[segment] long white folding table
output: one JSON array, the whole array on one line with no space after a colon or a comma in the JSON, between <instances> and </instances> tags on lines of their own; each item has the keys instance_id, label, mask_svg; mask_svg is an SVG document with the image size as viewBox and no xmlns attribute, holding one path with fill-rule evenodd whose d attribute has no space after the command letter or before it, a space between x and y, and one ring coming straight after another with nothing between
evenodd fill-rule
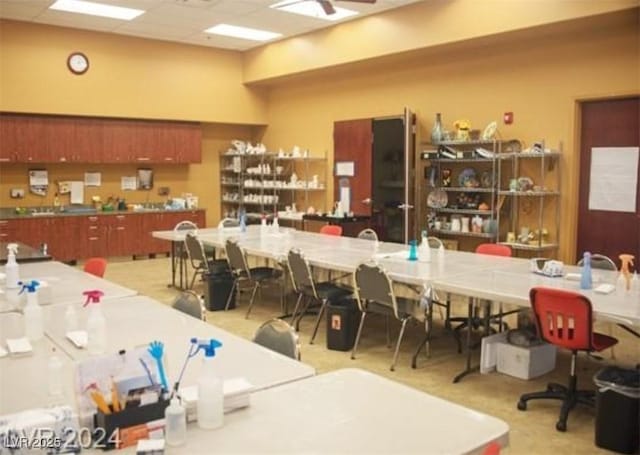
<instances>
[{"instance_id":1,"label":"long white folding table","mask_svg":"<svg viewBox=\"0 0 640 455\"><path fill-rule=\"evenodd\" d=\"M315 375L315 370L310 366L287 357L232 334L213 325L201 321L145 296L134 296L111 301L102 308L107 323L107 352L113 353L146 345L153 340L163 341L165 348L165 361L170 384L176 380L190 347L190 339L195 338L207 339L214 338L223 343L223 347L216 354L215 361L217 374L224 379L244 377L258 390ZM65 309L56 305L44 309L46 334L74 360L79 361L89 357L88 350L76 348L66 337L64 319ZM198 354L190 363L183 379L182 385L194 385L199 375L202 355ZM88 312L78 308L80 326L85 327Z\"/></svg>"},{"instance_id":2,"label":"long white folding table","mask_svg":"<svg viewBox=\"0 0 640 455\"><path fill-rule=\"evenodd\" d=\"M341 369L252 394L250 406L225 415L223 427L209 431L202 430L193 425L188 426L186 446L170 448L170 453L183 454L232 453L315 453L332 454L355 453L399 453L480 454L489 443L496 442L503 448L509 444L509 426L504 421L445 400L363 370L355 369ZM133 447L124 453L134 453Z\"/></svg>"},{"instance_id":3,"label":"long white folding table","mask_svg":"<svg viewBox=\"0 0 640 455\"><path fill-rule=\"evenodd\" d=\"M78 303L83 302L86 298L82 293L88 290L101 290L104 294L101 300L106 301L136 295L137 291L130 289L96 276L84 272L76 268L54 261L20 264L20 278L24 281L34 280L47 282L50 294L50 303L54 305L74 302ZM2 288L4 292L0 293L0 312L7 311L13 311L22 307L26 301L25 295L19 295L19 290ZM40 304L45 304L42 297ZM4 271L4 267L0 267L0 271Z\"/></svg>"}]
</instances>

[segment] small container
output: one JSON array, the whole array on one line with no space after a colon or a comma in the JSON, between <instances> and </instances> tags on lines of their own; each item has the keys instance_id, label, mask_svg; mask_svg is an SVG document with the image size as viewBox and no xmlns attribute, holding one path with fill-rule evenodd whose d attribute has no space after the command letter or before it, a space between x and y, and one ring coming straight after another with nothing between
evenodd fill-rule
<instances>
[{"instance_id":1,"label":"small container","mask_svg":"<svg viewBox=\"0 0 640 455\"><path fill-rule=\"evenodd\" d=\"M34 280L26 283L19 282L22 286L22 292L26 290L27 292L27 303L23 311L24 317L26 337L31 341L38 341L44 337L44 321L42 309L38 302L37 289L36 289L39 283Z\"/></svg>"},{"instance_id":2,"label":"small container","mask_svg":"<svg viewBox=\"0 0 640 455\"><path fill-rule=\"evenodd\" d=\"M165 440L167 445L172 446L183 446L186 442L186 415L185 408L180 403L178 398L171 399L170 405L165 410Z\"/></svg>"},{"instance_id":3,"label":"small container","mask_svg":"<svg viewBox=\"0 0 640 455\"><path fill-rule=\"evenodd\" d=\"M61 398L63 394L62 363L60 359L56 354L56 349L52 347L52 352L48 364L48 392L49 396L56 399Z\"/></svg>"}]
</instances>

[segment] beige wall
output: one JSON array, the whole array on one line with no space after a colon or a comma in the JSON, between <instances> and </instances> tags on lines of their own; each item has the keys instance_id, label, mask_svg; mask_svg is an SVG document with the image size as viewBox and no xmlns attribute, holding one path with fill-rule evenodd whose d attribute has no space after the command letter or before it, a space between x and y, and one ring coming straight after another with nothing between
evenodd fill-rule
<instances>
[{"instance_id":1,"label":"beige wall","mask_svg":"<svg viewBox=\"0 0 640 455\"><path fill-rule=\"evenodd\" d=\"M558 24L574 20L637 7L639 0L608 0L604 1L584 0L522 0L518 1L502 0L485 1L471 0L431 0L418 2L380 14L369 16L330 28L256 48L246 53L244 79L248 83L268 82L275 78L377 58L420 49L470 41L520 30L534 29L543 25Z\"/></svg>"},{"instance_id":2,"label":"beige wall","mask_svg":"<svg viewBox=\"0 0 640 455\"><path fill-rule=\"evenodd\" d=\"M311 75L290 79L273 87L269 97L269 124L263 140L274 147L289 148L295 144L309 148L314 155L333 150L332 127L335 120L382 116L400 114L405 105L418 112L419 136L427 140L435 113L441 111L446 127L451 128L453 121L460 118L469 119L474 127L481 129L492 120L501 120L504 111L514 111L515 121L511 126L499 125L499 132L503 138L518 138L528 144L543 137L549 146L564 148L561 209L560 258L573 262L577 209L577 182L576 99L640 93L638 16L636 10L602 22L599 27L571 27L525 39L504 39L487 48L467 47L451 51L416 53L384 59L365 65L339 69L330 76L325 72L317 76Z\"/></svg>"},{"instance_id":3,"label":"beige wall","mask_svg":"<svg viewBox=\"0 0 640 455\"><path fill-rule=\"evenodd\" d=\"M0 110L4 111L183 120L240 124L266 124L266 103L259 90L245 87L242 82L242 55L238 52L103 33L9 21L0 21ZM73 75L66 67L67 56L73 51L83 51L91 61L88 72L80 76Z\"/></svg>"}]
</instances>

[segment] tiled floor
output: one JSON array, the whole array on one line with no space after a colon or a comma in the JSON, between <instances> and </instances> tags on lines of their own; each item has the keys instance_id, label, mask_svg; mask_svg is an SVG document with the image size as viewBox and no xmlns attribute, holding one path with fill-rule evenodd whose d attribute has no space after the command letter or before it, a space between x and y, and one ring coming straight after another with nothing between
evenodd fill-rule
<instances>
[{"instance_id":1,"label":"tiled floor","mask_svg":"<svg viewBox=\"0 0 640 455\"><path fill-rule=\"evenodd\" d=\"M594 446L594 410L578 407L570 414L567 433L556 432L555 425L559 410L559 402L545 401L531 402L526 412L517 411L516 404L521 393L543 389L550 380L565 384L569 369L569 355L564 352L559 354L555 371L535 380L526 381L496 373L486 375L474 374L465 378L459 384L452 384L452 378L464 367L464 356L457 353L454 339L443 327L436 312L435 338L432 344L431 357L420 356L417 370L410 367L411 356L423 332L419 325L409 326L395 372L389 370L393 351L386 347L384 323L374 323L365 327L356 360L350 360L350 353L326 350L323 322L314 345L308 344L315 317L304 318L300 328L302 347L302 361L314 366L319 373L346 367L359 367L404 383L421 390L505 420L510 426L510 447L503 453L516 454L544 454L555 453L568 454L609 453ZM137 260L110 260L105 278L131 288L167 304L176 296L177 291L166 286L170 279L169 259L162 258ZM259 324L280 314L280 303L266 294L263 302L256 303L250 318L245 320L246 296L239 300L237 309L226 312L210 312L208 321L240 336L251 338ZM612 333L621 340L615 351L617 362L627 366L640 362L640 342L615 326ZM605 353L603 362L582 355L578 360L579 381L584 387L593 388L593 375L601 368L612 361L609 353ZM451 437L455 438L456 433L465 428L451 428ZM393 325L392 337L397 336L398 325ZM204 292L200 282L195 291ZM425 453L428 453L429 442L425 440ZM600 330L609 331L608 326L603 326Z\"/></svg>"}]
</instances>

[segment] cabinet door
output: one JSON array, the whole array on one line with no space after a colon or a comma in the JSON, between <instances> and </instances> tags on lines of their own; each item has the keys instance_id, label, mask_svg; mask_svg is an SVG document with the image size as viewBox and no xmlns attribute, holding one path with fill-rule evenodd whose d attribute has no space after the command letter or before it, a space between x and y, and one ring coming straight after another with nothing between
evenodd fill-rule
<instances>
[{"instance_id":1,"label":"cabinet door","mask_svg":"<svg viewBox=\"0 0 640 455\"><path fill-rule=\"evenodd\" d=\"M132 161L141 164L154 162L156 158L157 148L160 139L158 137L158 130L152 122L138 121L134 123L132 142Z\"/></svg>"},{"instance_id":2,"label":"cabinet door","mask_svg":"<svg viewBox=\"0 0 640 455\"><path fill-rule=\"evenodd\" d=\"M105 163L122 163L131 161L133 154L133 138L135 129L132 122L123 120L107 120L102 121L103 137L102 151L101 156L97 160Z\"/></svg>"},{"instance_id":3,"label":"cabinet door","mask_svg":"<svg viewBox=\"0 0 640 455\"><path fill-rule=\"evenodd\" d=\"M173 130L176 146L176 151L177 161L183 163L201 163L202 159L202 153L201 149L202 145L201 128L199 124L183 123L174 124Z\"/></svg>"},{"instance_id":4,"label":"cabinet door","mask_svg":"<svg viewBox=\"0 0 640 455\"><path fill-rule=\"evenodd\" d=\"M15 157L15 162L34 163L39 163L48 162L50 159L46 135L46 123L45 118L34 116L23 116L17 115L12 117L7 126L9 130L9 143Z\"/></svg>"},{"instance_id":5,"label":"cabinet door","mask_svg":"<svg viewBox=\"0 0 640 455\"><path fill-rule=\"evenodd\" d=\"M77 155L75 151L75 142L76 118L56 117L51 117L46 119L45 127L46 135L46 139L49 155L45 162L70 162L77 161Z\"/></svg>"},{"instance_id":6,"label":"cabinet door","mask_svg":"<svg viewBox=\"0 0 640 455\"><path fill-rule=\"evenodd\" d=\"M104 121L98 119L86 118L79 118L75 120L75 126L73 146L73 151L74 161L90 163L102 162L104 154Z\"/></svg>"},{"instance_id":7,"label":"cabinet door","mask_svg":"<svg viewBox=\"0 0 640 455\"><path fill-rule=\"evenodd\" d=\"M7 115L0 115L0 163L5 162L16 162L17 160L18 139L17 128L17 123L15 116Z\"/></svg>"},{"instance_id":8,"label":"cabinet door","mask_svg":"<svg viewBox=\"0 0 640 455\"><path fill-rule=\"evenodd\" d=\"M16 224L14 220L0 220L0 242L13 242L17 241L16 234L17 228Z\"/></svg>"},{"instance_id":9,"label":"cabinet door","mask_svg":"<svg viewBox=\"0 0 640 455\"><path fill-rule=\"evenodd\" d=\"M79 257L79 250L80 246L78 241L82 219L75 216L62 216L51 218L47 220L46 229L47 232L45 237L48 248L49 254L56 260L65 262L74 260Z\"/></svg>"},{"instance_id":10,"label":"cabinet door","mask_svg":"<svg viewBox=\"0 0 640 455\"><path fill-rule=\"evenodd\" d=\"M108 216L109 220L108 256L123 256L132 255L136 253L138 238L136 234L136 224L132 222L138 216L132 215L117 214L119 215Z\"/></svg>"},{"instance_id":11,"label":"cabinet door","mask_svg":"<svg viewBox=\"0 0 640 455\"><path fill-rule=\"evenodd\" d=\"M151 233L154 231L172 229L174 225L168 227L166 213L149 213L144 215L143 230L142 228L141 236L148 246L147 254L164 253L169 252L171 248L170 242L164 240L152 238Z\"/></svg>"}]
</instances>

